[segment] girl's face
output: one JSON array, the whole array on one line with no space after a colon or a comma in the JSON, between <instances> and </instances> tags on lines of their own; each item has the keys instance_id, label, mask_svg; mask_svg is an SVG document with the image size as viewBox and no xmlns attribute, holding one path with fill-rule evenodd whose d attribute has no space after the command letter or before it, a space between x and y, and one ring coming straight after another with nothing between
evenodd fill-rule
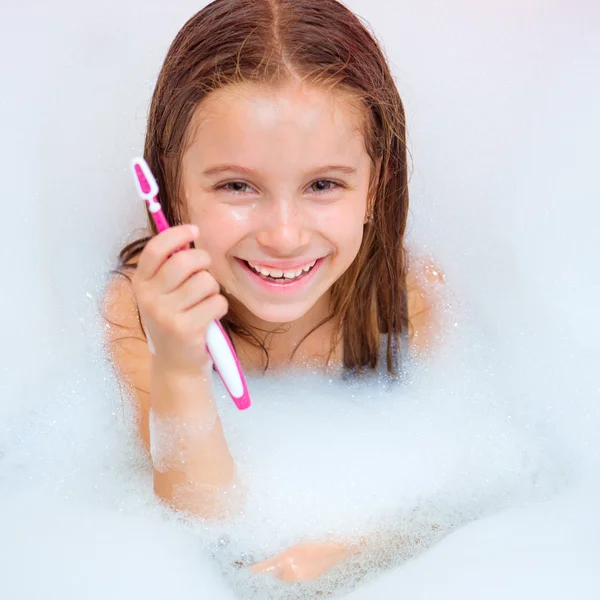
<instances>
[{"instance_id":1,"label":"girl's face","mask_svg":"<svg viewBox=\"0 0 600 600\"><path fill-rule=\"evenodd\" d=\"M304 317L314 320L328 315L329 289L355 259L362 240L371 164L361 131L362 117L358 107L347 98L301 84L275 89L253 85L219 90L209 95L199 108L191 125L193 137L183 159L183 187L190 222L200 227L197 246L207 250L212 260L211 273L224 288L263 323L288 323Z\"/></svg>"}]
</instances>

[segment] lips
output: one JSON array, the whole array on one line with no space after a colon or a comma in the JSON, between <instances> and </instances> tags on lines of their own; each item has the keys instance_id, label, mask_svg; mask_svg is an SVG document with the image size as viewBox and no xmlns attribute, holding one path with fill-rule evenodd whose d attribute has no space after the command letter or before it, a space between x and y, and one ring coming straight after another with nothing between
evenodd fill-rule
<instances>
[{"instance_id":1,"label":"lips","mask_svg":"<svg viewBox=\"0 0 600 600\"><path fill-rule=\"evenodd\" d=\"M265 275L259 272L248 263L248 261L236 257L236 260L255 285L264 290L273 293L292 293L306 287L315 276L326 257L318 258L310 269L291 279L283 277L274 277ZM311 263L304 261L304 265ZM281 269L275 273L282 273Z\"/></svg>"},{"instance_id":2,"label":"lips","mask_svg":"<svg viewBox=\"0 0 600 600\"><path fill-rule=\"evenodd\" d=\"M268 267L248 261L244 261L248 267L258 275L264 277L268 280L286 280L291 281L299 278L313 269L316 263L316 259L308 263L306 263L295 268L284 268L286 269L272 267Z\"/></svg>"},{"instance_id":3,"label":"lips","mask_svg":"<svg viewBox=\"0 0 600 600\"><path fill-rule=\"evenodd\" d=\"M313 257L309 257L298 259L285 261L252 259L242 259L249 262L253 267L264 267L268 269L272 269L289 270L302 268L308 265L312 265L318 258L322 258L322 256L317 256Z\"/></svg>"}]
</instances>

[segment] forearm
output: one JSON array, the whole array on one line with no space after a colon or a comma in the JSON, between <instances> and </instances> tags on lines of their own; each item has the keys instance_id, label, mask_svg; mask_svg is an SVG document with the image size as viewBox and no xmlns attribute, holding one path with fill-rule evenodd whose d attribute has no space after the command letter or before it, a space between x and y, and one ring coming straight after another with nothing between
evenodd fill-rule
<instances>
[{"instance_id":1,"label":"forearm","mask_svg":"<svg viewBox=\"0 0 600 600\"><path fill-rule=\"evenodd\" d=\"M214 401L210 375L202 372L192 376L173 373L162 368L156 360L151 369L150 418L150 447L154 470L154 487L156 494L178 509L208 517L222 517L227 509L224 501L235 477L235 465L228 447Z\"/></svg>"}]
</instances>

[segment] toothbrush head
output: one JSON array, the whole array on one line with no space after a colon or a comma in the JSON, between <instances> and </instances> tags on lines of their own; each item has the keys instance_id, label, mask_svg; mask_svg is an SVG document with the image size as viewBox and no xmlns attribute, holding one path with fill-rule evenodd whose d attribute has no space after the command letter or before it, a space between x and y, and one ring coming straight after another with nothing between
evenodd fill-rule
<instances>
[{"instance_id":1,"label":"toothbrush head","mask_svg":"<svg viewBox=\"0 0 600 600\"><path fill-rule=\"evenodd\" d=\"M155 198L158 194L158 185L146 161L142 157L138 157L132 160L132 167L136 188L140 197L149 203L153 203Z\"/></svg>"}]
</instances>

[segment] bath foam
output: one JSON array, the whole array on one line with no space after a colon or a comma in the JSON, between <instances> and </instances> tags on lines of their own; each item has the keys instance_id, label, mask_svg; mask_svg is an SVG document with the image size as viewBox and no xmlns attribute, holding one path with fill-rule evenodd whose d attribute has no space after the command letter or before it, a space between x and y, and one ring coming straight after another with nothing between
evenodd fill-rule
<instances>
[{"instance_id":1,"label":"bath foam","mask_svg":"<svg viewBox=\"0 0 600 600\"><path fill-rule=\"evenodd\" d=\"M313 598L315 593L350 590L376 576L381 571L420 553L456 528L496 511L554 493L564 485L566 473L557 457L543 446L542 437L533 436L528 423L520 423L510 415L506 398L501 397L481 360L469 349L478 345L461 329L447 336L444 346L431 360L411 365L406 382L396 385L386 378L348 385L318 373L290 373L251 381L255 405L243 416L229 407L226 394L215 385L223 427L248 493L243 512L224 523L197 523L199 533L242 598L259 598L268 591L268 598ZM243 567L305 541L338 540L353 543L365 537L371 549L356 561L341 565L320 582L295 586L294 594L284 585L264 577L252 578Z\"/></svg>"},{"instance_id":2,"label":"bath foam","mask_svg":"<svg viewBox=\"0 0 600 600\"><path fill-rule=\"evenodd\" d=\"M354 4L382 38L394 64L406 110L411 153L409 247L434 255L485 335L475 340L472 354L486 354L486 361L437 369L435 361L423 366L424 385L415 388L415 400L444 412L443 389L455 403L462 390L480 390L471 424L448 411L447 429L464 425L466 438L480 432L481 467L449 478L447 502L433 494L429 509L401 521L421 530L417 516L460 522L459 509L474 482L484 486L484 464L496 453L501 468L504 454L503 426L515 432L519 470L504 469L509 487L474 491L468 515L480 514L482 519L460 528L419 557L357 589L348 599L515 600L599 597L598 487L573 487L573 497L558 496L483 518L495 502L525 502L529 485L537 487L545 470L535 468L536 454L558 466L568 464L569 477L598 478L600 409L597 369L600 359L598 196L597 159L600 44L599 3L546 3L539 12L517 3L430 2L394 3L373 1ZM3 273L10 292L2 296L4 344L0 385L0 558L5 596L30 600L120 599L166 597L223 600L235 598L317 597L306 588L255 580L235 565L236 593L221 580L220 572L230 564L219 550L244 564L264 541L264 553L283 544L285 518L266 509L291 506L290 519L313 519L315 536L323 530L322 519L304 513L271 482L258 479L254 506L264 499L263 522L274 531L252 537L250 513L237 538L199 532L155 500L149 462L135 442L136 431L122 415L129 408L100 359L90 351L92 333L101 327L90 312L117 252L135 228L145 226L145 214L131 203L130 181L122 166L143 143L143 123L150 87L172 35L200 6L185 0L164 11L164 2L113 2L83 20L81 2L56 0L56 10L33 15L27 3L12 3L0 22L6 90L3 135L4 190L11 223L2 233L7 258L18 249L18 260L4 260ZM273 383L252 382L262 396L279 390ZM325 580L327 589L344 589L334 573ZM129 61L122 60L124 48L140 70L132 79ZM490 391L503 410L486 412ZM320 392L308 405L329 401L329 389ZM303 481L314 477L296 456ZM354 397L368 401L374 391L358 389ZM22 159L36 150L38 170ZM239 459L251 464L250 450L240 448ZM323 412L333 432L338 416ZM40 103L40 80L51 101ZM111 44L99 43L104 31L111 30ZM274 459L264 467L282 477ZM324 487L322 500L340 497ZM290 533L301 537L303 527L289 525ZM146 13L145 27L138 26L140 8ZM550 483L561 483L560 474L550 472ZM89 140L96 168L90 168ZM493 424L476 428L479 419ZM331 457L323 469L336 467ZM475 443L464 454L477 452Z\"/></svg>"},{"instance_id":3,"label":"bath foam","mask_svg":"<svg viewBox=\"0 0 600 600\"><path fill-rule=\"evenodd\" d=\"M150 439L150 453L154 467L159 471L164 472L170 469L184 470L186 463L190 458L190 453L193 448L193 444L205 437L213 430L218 418L218 412L210 406L206 414L193 421L185 421L175 415L163 415L151 410L149 417ZM192 449L183 445L184 440L192 442Z\"/></svg>"}]
</instances>

